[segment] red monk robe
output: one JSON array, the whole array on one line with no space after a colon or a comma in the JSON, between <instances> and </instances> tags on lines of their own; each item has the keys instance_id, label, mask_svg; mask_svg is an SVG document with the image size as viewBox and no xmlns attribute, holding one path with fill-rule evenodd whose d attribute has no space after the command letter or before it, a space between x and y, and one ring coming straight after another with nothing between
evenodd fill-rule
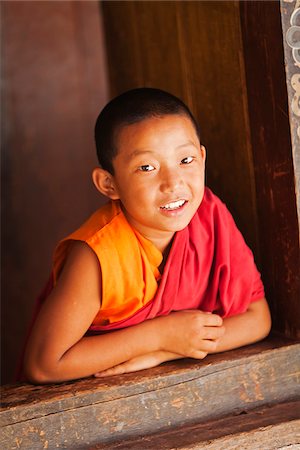
<instances>
[{"instance_id":1,"label":"red monk robe","mask_svg":"<svg viewBox=\"0 0 300 450\"><path fill-rule=\"evenodd\" d=\"M95 252L98 257L102 272L102 305L87 333L100 333L137 324L145 320L175 311L187 309L198 309L208 312L213 312L224 318L245 312L251 302L261 299L265 296L260 275L255 265L252 253L245 242L226 206L206 187L201 205L188 226L184 229L176 233L162 275L158 271L163 256L152 243L143 237L129 225L120 207L119 202L111 202L98 210L81 228L60 243L55 253L53 274L38 301L37 310L51 291L62 268L71 243L75 240L85 241Z\"/></svg>"},{"instance_id":2,"label":"red monk robe","mask_svg":"<svg viewBox=\"0 0 300 450\"><path fill-rule=\"evenodd\" d=\"M91 324L90 331L100 331L116 329L136 324L149 319L175 311L186 309L197 309L218 314L222 317L227 317L245 312L251 302L261 299L265 296L262 281L254 262L253 255L236 226L232 217L226 207L207 187L202 203L188 226L183 230L176 233L165 267L154 298L131 316L123 320L103 326Z\"/></svg>"},{"instance_id":3,"label":"red monk robe","mask_svg":"<svg viewBox=\"0 0 300 450\"><path fill-rule=\"evenodd\" d=\"M157 316L168 314L172 311L187 309L198 309L219 314L222 318L245 312L251 302L264 297L264 288L252 255L226 206L206 187L202 203L188 226L176 234L161 277L158 268L162 260L162 255L152 243L144 238L129 225L118 203L114 202L102 208L78 230L59 244L54 260L54 280L58 275L68 251L69 244L75 239L83 240L89 244L98 256L102 270L103 294L102 307L90 327L90 331L101 331L127 327ZM102 309L106 309L106 313L102 314Z\"/></svg>"}]
</instances>

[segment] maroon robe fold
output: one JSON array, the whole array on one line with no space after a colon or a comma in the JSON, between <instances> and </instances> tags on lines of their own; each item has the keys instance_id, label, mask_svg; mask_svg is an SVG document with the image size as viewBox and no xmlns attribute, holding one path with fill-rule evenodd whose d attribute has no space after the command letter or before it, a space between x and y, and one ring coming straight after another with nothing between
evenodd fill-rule
<instances>
[{"instance_id":1,"label":"maroon robe fold","mask_svg":"<svg viewBox=\"0 0 300 450\"><path fill-rule=\"evenodd\" d=\"M172 311L188 309L197 309L218 314L223 318L245 312L252 301L264 298L264 289L260 275L254 262L253 255L236 226L232 217L225 205L206 187L202 203L188 226L183 230L176 233L160 282L159 286L154 299L128 319L103 326L90 326L90 332L107 331L131 326L155 317L168 314Z\"/></svg>"}]
</instances>

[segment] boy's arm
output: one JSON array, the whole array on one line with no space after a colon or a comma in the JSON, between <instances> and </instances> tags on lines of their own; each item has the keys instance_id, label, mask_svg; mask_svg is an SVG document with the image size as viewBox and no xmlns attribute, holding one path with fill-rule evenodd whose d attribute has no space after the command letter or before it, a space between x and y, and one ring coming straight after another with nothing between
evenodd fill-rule
<instances>
[{"instance_id":1,"label":"boy's arm","mask_svg":"<svg viewBox=\"0 0 300 450\"><path fill-rule=\"evenodd\" d=\"M225 334L218 340L216 349L212 352L214 353L221 352L239 347L259 341L269 334L271 327L271 318L269 308L266 300L264 297L263 299L250 303L248 310L244 313L238 315L223 319L223 324L225 328Z\"/></svg>"},{"instance_id":2,"label":"boy's arm","mask_svg":"<svg viewBox=\"0 0 300 450\"><path fill-rule=\"evenodd\" d=\"M271 319L268 304L264 298L250 304L249 308L245 313L223 319L223 325L225 329L225 333L216 340L216 348L208 353L216 353L236 348L259 341L268 335L271 327ZM184 356L164 351L159 351L154 353L146 354L125 362L108 370L95 374L96 377L100 377L125 373L146 369L167 361L183 358Z\"/></svg>"},{"instance_id":3,"label":"boy's arm","mask_svg":"<svg viewBox=\"0 0 300 450\"><path fill-rule=\"evenodd\" d=\"M76 242L72 247L61 275L54 289L47 299L39 314L27 345L24 363L25 374L29 380L38 383L55 382L85 377L115 366L143 355L159 351L176 352L183 356L198 358L204 358L207 353L216 349L216 340L223 334L222 319L217 315L201 313L200 311L184 311L146 321L135 326L101 335L85 337L85 334L99 310L101 303L101 273L98 259L92 250L84 243Z\"/></svg>"}]
</instances>

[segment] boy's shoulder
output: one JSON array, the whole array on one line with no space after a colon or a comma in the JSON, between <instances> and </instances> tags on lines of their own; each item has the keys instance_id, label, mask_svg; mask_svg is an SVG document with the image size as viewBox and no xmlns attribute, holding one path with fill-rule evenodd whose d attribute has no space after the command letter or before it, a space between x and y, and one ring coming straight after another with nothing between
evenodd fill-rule
<instances>
[{"instance_id":1,"label":"boy's shoulder","mask_svg":"<svg viewBox=\"0 0 300 450\"><path fill-rule=\"evenodd\" d=\"M79 228L69 235L66 239L73 239L77 240L88 241L100 232L112 222L121 212L120 205L118 201L110 201L102 206L91 215Z\"/></svg>"},{"instance_id":2,"label":"boy's shoulder","mask_svg":"<svg viewBox=\"0 0 300 450\"><path fill-rule=\"evenodd\" d=\"M57 279L58 274L59 274L71 246L74 241L79 241L87 243L95 251L95 246L99 244L99 242L103 242L103 236L105 239L106 229L109 234L111 228L116 229L114 228L120 229L120 223L118 227L118 217L122 217L122 211L118 201L111 201L96 210L77 230L76 230L60 241L54 250L53 259L53 267L54 279Z\"/></svg>"}]
</instances>

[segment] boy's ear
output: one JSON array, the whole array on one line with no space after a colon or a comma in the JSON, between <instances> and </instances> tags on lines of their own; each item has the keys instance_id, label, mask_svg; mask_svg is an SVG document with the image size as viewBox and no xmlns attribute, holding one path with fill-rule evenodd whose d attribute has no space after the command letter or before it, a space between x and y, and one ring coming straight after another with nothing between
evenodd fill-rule
<instances>
[{"instance_id":1,"label":"boy's ear","mask_svg":"<svg viewBox=\"0 0 300 450\"><path fill-rule=\"evenodd\" d=\"M94 169L92 173L92 177L94 184L99 192L113 200L119 199L119 197L117 189L113 175L111 174L107 171L99 167L98 167Z\"/></svg>"},{"instance_id":2,"label":"boy's ear","mask_svg":"<svg viewBox=\"0 0 300 450\"><path fill-rule=\"evenodd\" d=\"M206 158L206 149L202 144L200 147L201 151L202 159L203 157L203 162L205 162Z\"/></svg>"}]
</instances>

